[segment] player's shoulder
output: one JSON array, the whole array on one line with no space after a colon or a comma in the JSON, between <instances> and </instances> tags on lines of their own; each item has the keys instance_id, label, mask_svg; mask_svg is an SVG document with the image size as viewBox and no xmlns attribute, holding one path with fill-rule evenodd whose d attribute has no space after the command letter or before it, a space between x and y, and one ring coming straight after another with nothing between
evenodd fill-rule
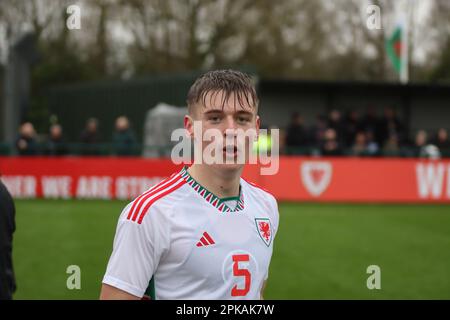
<instances>
[{"instance_id":1,"label":"player's shoulder","mask_svg":"<svg viewBox=\"0 0 450 320\"><path fill-rule=\"evenodd\" d=\"M152 216L151 220L161 219L161 215L168 214L173 206L185 197L186 193L184 187L186 182L179 172L176 172L169 177L156 184L140 195L127 205L122 212L120 219L142 224L144 220L150 220L148 217Z\"/></svg>"},{"instance_id":2,"label":"player's shoulder","mask_svg":"<svg viewBox=\"0 0 450 320\"><path fill-rule=\"evenodd\" d=\"M263 187L253 182L243 178L241 178L241 182L245 187L252 195L254 197L259 201L267 203L273 208L277 208L277 202L275 196L269 191Z\"/></svg>"},{"instance_id":3,"label":"player's shoulder","mask_svg":"<svg viewBox=\"0 0 450 320\"><path fill-rule=\"evenodd\" d=\"M247 188L248 189L257 196L264 198L275 200L275 198L273 194L265 188L261 186L256 183L246 179L242 178L241 179L241 183L243 183Z\"/></svg>"},{"instance_id":4,"label":"player's shoulder","mask_svg":"<svg viewBox=\"0 0 450 320\"><path fill-rule=\"evenodd\" d=\"M271 220L273 228L278 231L279 218L279 214L277 201L274 195L269 191L255 183L242 178L240 182L244 185L247 196L249 193L254 199L258 203L264 206L267 211L266 211Z\"/></svg>"}]
</instances>

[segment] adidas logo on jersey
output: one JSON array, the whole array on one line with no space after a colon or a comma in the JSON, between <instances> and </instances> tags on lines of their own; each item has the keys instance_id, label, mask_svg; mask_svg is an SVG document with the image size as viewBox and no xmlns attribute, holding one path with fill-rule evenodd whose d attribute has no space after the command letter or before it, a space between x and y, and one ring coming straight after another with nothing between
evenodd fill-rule
<instances>
[{"instance_id":1,"label":"adidas logo on jersey","mask_svg":"<svg viewBox=\"0 0 450 320\"><path fill-rule=\"evenodd\" d=\"M200 240L196 245L197 247L206 246L212 245L216 243L214 241L211 237L207 232L204 232Z\"/></svg>"}]
</instances>

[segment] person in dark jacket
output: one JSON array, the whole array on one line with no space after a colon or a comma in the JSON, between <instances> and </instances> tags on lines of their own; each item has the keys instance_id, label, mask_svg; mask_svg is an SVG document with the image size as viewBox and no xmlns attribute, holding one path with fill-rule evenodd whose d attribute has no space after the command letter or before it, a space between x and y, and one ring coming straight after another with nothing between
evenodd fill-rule
<instances>
[{"instance_id":1,"label":"person in dark jacket","mask_svg":"<svg viewBox=\"0 0 450 320\"><path fill-rule=\"evenodd\" d=\"M100 141L98 128L100 124L96 118L91 118L87 120L85 128L82 132L80 136L80 140L82 147L81 153L84 155L100 155Z\"/></svg>"},{"instance_id":2,"label":"person in dark jacket","mask_svg":"<svg viewBox=\"0 0 450 320\"><path fill-rule=\"evenodd\" d=\"M291 123L287 129L286 140L286 144L290 151L290 154L299 154L301 149L309 145L307 131L304 126L303 117L298 113L294 113L292 116Z\"/></svg>"},{"instance_id":3,"label":"person in dark jacket","mask_svg":"<svg viewBox=\"0 0 450 320\"><path fill-rule=\"evenodd\" d=\"M15 278L13 269L12 258L12 246L13 234L15 230L15 208L13 199L0 179L0 300L11 300L16 288Z\"/></svg>"},{"instance_id":4,"label":"person in dark jacket","mask_svg":"<svg viewBox=\"0 0 450 320\"><path fill-rule=\"evenodd\" d=\"M113 143L114 153L119 156L129 156L133 155L136 142L136 139L134 133L130 127L130 124L128 118L124 116L121 116L116 119L115 130L113 137Z\"/></svg>"},{"instance_id":5,"label":"person in dark jacket","mask_svg":"<svg viewBox=\"0 0 450 320\"><path fill-rule=\"evenodd\" d=\"M20 127L19 136L16 142L16 146L18 154L22 156L30 156L38 154L38 145L36 139L36 133L33 124L29 122L24 122Z\"/></svg>"},{"instance_id":6,"label":"person in dark jacket","mask_svg":"<svg viewBox=\"0 0 450 320\"><path fill-rule=\"evenodd\" d=\"M63 136L63 130L61 125L59 124L53 124L50 128L48 142L47 140L46 149L46 153L47 155L56 156L62 156L67 154L67 145Z\"/></svg>"}]
</instances>

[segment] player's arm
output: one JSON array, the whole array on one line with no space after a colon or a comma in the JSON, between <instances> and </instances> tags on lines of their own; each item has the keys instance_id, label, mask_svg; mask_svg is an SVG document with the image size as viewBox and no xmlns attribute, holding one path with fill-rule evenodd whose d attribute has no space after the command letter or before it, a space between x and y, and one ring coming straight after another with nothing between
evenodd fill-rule
<instances>
[{"instance_id":1,"label":"player's arm","mask_svg":"<svg viewBox=\"0 0 450 320\"><path fill-rule=\"evenodd\" d=\"M163 234L167 230L159 231L165 226L158 220L159 212L154 209L145 216L141 223L132 220L131 216L128 205L119 219L113 246L113 251L110 257L106 271L102 281L100 299L115 299L134 300L143 297L148 286L149 282L157 267L161 256L167 247L168 240L167 236Z\"/></svg>"},{"instance_id":2,"label":"player's arm","mask_svg":"<svg viewBox=\"0 0 450 320\"><path fill-rule=\"evenodd\" d=\"M114 287L107 284L102 284L101 292L100 296L100 300L140 300L140 298L124 291Z\"/></svg>"}]
</instances>

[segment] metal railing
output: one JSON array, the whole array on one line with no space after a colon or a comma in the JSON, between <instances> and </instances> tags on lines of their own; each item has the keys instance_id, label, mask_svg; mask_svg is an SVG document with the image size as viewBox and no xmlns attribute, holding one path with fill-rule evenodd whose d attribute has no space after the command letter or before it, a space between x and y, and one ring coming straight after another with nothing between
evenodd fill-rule
<instances>
[{"instance_id":1,"label":"metal railing","mask_svg":"<svg viewBox=\"0 0 450 320\"><path fill-rule=\"evenodd\" d=\"M36 145L35 149L27 154L22 154L28 156L125 156L141 156L150 151L156 157L170 156L172 145L150 146L145 146L138 143L131 145L116 145L112 143L87 144L81 143L69 143L57 145L50 145L45 143L41 143ZM400 157L404 158L413 157L420 157L416 148L407 146L402 146L397 150L380 150L375 153L365 152L355 154L351 148L343 149L332 156L337 156L382 157ZM279 154L290 156L325 156L317 146L295 147L286 147ZM15 145L0 142L0 156L14 156L21 155L17 150ZM450 148L439 150L441 158L450 158Z\"/></svg>"}]
</instances>

